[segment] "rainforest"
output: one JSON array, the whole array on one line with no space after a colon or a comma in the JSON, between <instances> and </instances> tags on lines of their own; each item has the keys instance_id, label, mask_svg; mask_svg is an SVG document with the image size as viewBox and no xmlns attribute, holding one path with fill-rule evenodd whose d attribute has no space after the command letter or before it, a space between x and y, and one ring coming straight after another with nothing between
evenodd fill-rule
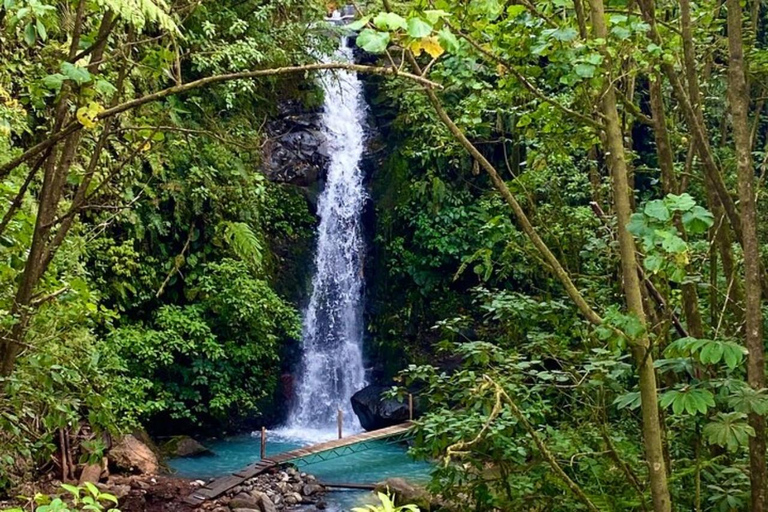
<instances>
[{"instance_id":1,"label":"rainforest","mask_svg":"<svg viewBox=\"0 0 768 512\"><path fill-rule=\"evenodd\" d=\"M674 511L768 511L766 328L768 316L768 10L760 0L354 0L348 4L317 0L3 0L0 4L0 509L19 512L146 511L276 512L280 511Z\"/></svg>"}]
</instances>

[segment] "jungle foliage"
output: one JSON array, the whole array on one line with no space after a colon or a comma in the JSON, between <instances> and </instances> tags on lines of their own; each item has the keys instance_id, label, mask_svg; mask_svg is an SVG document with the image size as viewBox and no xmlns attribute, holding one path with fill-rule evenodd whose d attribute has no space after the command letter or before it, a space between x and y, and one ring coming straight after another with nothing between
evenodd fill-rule
<instances>
[{"instance_id":1,"label":"jungle foliage","mask_svg":"<svg viewBox=\"0 0 768 512\"><path fill-rule=\"evenodd\" d=\"M75 465L100 456L106 445L104 433L115 434L143 426L156 433L229 428L245 418L269 413L282 365L280 357L298 339L299 319L295 305L277 292L291 246L309 243L314 219L302 190L268 181L261 171L266 121L276 114L279 101L296 100L316 105L317 93L311 81L267 77L257 80L232 80L175 94L128 109L118 117L98 117L110 108L209 76L312 62L311 52L325 49L327 35L311 25L324 13L323 5L304 2L186 2L78 1L48 2L7 0L0 7L0 189L0 350L3 362L0 408L0 489L52 469L66 478L76 471ZM25 150L53 141L53 145L25 159ZM78 129L55 140L68 125Z\"/></svg>"},{"instance_id":2,"label":"jungle foliage","mask_svg":"<svg viewBox=\"0 0 768 512\"><path fill-rule=\"evenodd\" d=\"M378 355L411 365L397 378L422 401L428 413L419 421L415 455L440 461L431 488L461 507L473 510L765 510L765 452L764 283L766 122L764 116L765 11L760 2L560 2L436 1L386 2L367 6L356 43L392 65L422 74L442 86L424 92L405 81L380 83L375 103L390 151L373 187L377 206L377 267L369 325Z\"/></svg>"},{"instance_id":3,"label":"jungle foliage","mask_svg":"<svg viewBox=\"0 0 768 512\"><path fill-rule=\"evenodd\" d=\"M766 89L766 12L759 1L611 1L387 0L359 4L357 45L377 58L371 72L372 105L387 151L372 180L377 210L369 325L374 357L389 364L430 411L417 423L416 456L440 461L431 487L444 498L470 510L766 510L764 317L765 253ZM59 460L65 477L74 470L64 456L74 438L82 461L104 450L103 433L147 424L199 429L262 411L275 387L282 349L299 333L296 307L278 293L287 251L311 238L312 215L299 191L268 182L260 172L265 122L284 98L315 98L310 82L277 76L280 66L302 74L336 40L329 28L316 23L328 6L295 0L174 2L4 0L0 13L0 196L0 370L4 382L0 413L0 485L10 485Z\"/></svg>"}]
</instances>

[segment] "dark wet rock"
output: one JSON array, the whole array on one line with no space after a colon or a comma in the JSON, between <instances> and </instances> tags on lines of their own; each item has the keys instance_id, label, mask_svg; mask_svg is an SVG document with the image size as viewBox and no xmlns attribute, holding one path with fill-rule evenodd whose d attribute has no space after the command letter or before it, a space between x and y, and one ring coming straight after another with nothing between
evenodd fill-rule
<instances>
[{"instance_id":1,"label":"dark wet rock","mask_svg":"<svg viewBox=\"0 0 768 512\"><path fill-rule=\"evenodd\" d=\"M323 491L323 487L317 484L304 484L300 492L305 496L312 496L318 493Z\"/></svg>"},{"instance_id":2,"label":"dark wet rock","mask_svg":"<svg viewBox=\"0 0 768 512\"><path fill-rule=\"evenodd\" d=\"M403 423L409 419L409 408L407 402L401 403L393 399L383 398L383 394L391 388L383 386L371 385L364 388L353 395L351 399L352 407L362 426L365 430L370 431L379 429Z\"/></svg>"},{"instance_id":3,"label":"dark wet rock","mask_svg":"<svg viewBox=\"0 0 768 512\"><path fill-rule=\"evenodd\" d=\"M271 181L307 187L315 183L325 167L329 154L326 140L321 130L320 112L308 110L299 102L287 101L279 106L280 114L267 124L268 139L264 145L264 172Z\"/></svg>"},{"instance_id":4,"label":"dark wet rock","mask_svg":"<svg viewBox=\"0 0 768 512\"><path fill-rule=\"evenodd\" d=\"M191 437L187 436L175 436L161 445L161 452L167 457L191 457L203 455L211 453L210 450Z\"/></svg>"}]
</instances>

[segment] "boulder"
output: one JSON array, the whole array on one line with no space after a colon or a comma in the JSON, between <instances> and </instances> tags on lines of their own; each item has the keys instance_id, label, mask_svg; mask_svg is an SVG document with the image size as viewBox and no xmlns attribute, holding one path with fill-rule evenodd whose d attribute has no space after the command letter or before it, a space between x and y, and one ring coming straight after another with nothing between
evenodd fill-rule
<instances>
[{"instance_id":1,"label":"boulder","mask_svg":"<svg viewBox=\"0 0 768 512\"><path fill-rule=\"evenodd\" d=\"M399 424L408 420L410 416L408 402L401 403L393 399L386 399L382 397L383 393L391 389L384 386L370 385L355 393L351 398L352 407L359 420L361 425L365 430L370 431L379 429Z\"/></svg>"},{"instance_id":2,"label":"boulder","mask_svg":"<svg viewBox=\"0 0 768 512\"><path fill-rule=\"evenodd\" d=\"M86 464L82 470L79 479L78 484L82 486L85 482L96 483L100 480L103 470L102 463Z\"/></svg>"},{"instance_id":3,"label":"boulder","mask_svg":"<svg viewBox=\"0 0 768 512\"><path fill-rule=\"evenodd\" d=\"M233 498L229 501L228 506L232 509L246 508L247 509L259 509L259 501L255 498L250 495L244 493L240 493Z\"/></svg>"},{"instance_id":4,"label":"boulder","mask_svg":"<svg viewBox=\"0 0 768 512\"><path fill-rule=\"evenodd\" d=\"M108 460L112 465L120 470L149 475L158 473L159 467L158 459L155 453L144 443L140 441L133 435L130 434L123 437L119 442L114 445L108 453Z\"/></svg>"},{"instance_id":5,"label":"boulder","mask_svg":"<svg viewBox=\"0 0 768 512\"><path fill-rule=\"evenodd\" d=\"M261 512L277 512L277 508L271 499L266 494L262 492L254 493L259 505Z\"/></svg>"},{"instance_id":6,"label":"boulder","mask_svg":"<svg viewBox=\"0 0 768 512\"><path fill-rule=\"evenodd\" d=\"M305 496L311 496L323 491L323 487L317 484L305 484L302 488L302 494Z\"/></svg>"},{"instance_id":7,"label":"boulder","mask_svg":"<svg viewBox=\"0 0 768 512\"><path fill-rule=\"evenodd\" d=\"M192 457L211 453L210 450L191 437L187 436L175 436L162 444L161 449L162 453L168 457Z\"/></svg>"}]
</instances>

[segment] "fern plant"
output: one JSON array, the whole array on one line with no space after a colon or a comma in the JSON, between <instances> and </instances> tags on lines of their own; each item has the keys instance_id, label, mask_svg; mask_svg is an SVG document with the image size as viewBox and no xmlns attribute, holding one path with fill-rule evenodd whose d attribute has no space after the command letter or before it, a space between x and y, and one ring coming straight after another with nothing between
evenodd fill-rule
<instances>
[{"instance_id":1,"label":"fern plant","mask_svg":"<svg viewBox=\"0 0 768 512\"><path fill-rule=\"evenodd\" d=\"M258 271L262 268L264 245L259 235L247 224L243 222L237 222L225 221L220 226L220 230L223 239L239 259L247 263L252 270Z\"/></svg>"}]
</instances>

